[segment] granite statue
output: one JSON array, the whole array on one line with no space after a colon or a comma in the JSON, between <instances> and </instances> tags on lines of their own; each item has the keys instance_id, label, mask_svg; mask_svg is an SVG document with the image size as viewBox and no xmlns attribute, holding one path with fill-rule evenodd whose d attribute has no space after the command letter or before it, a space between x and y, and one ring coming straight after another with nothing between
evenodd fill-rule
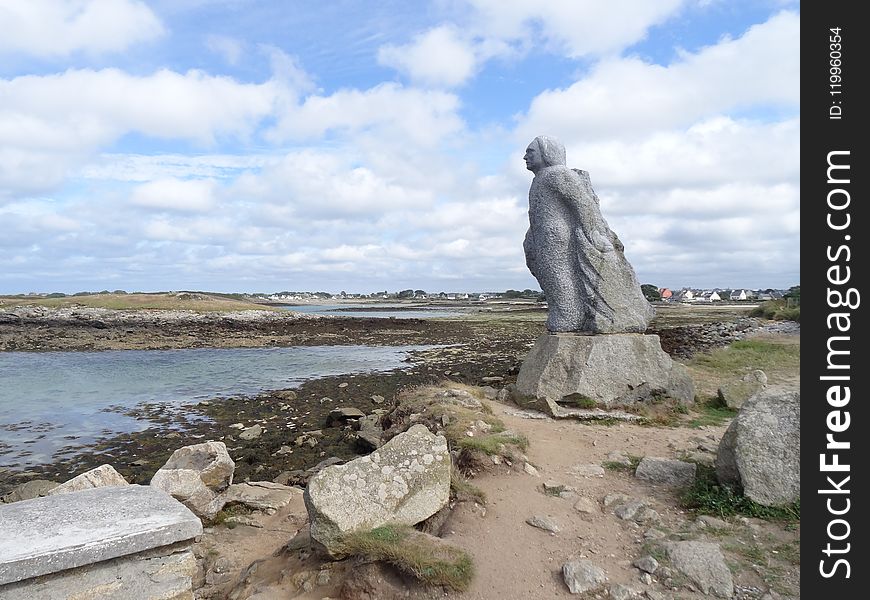
<instances>
[{"instance_id":1,"label":"granite statue","mask_svg":"<svg viewBox=\"0 0 870 600\"><path fill-rule=\"evenodd\" d=\"M527 266L538 281L547 299L548 311L547 329L553 333L572 332L591 334L612 333L643 333L654 315L654 310L644 296L633 269L624 256L623 245L602 216L598 198L593 189L587 172L566 167L565 147L555 139L540 135L528 145L524 157L527 168L535 174L529 190L529 229L523 242Z\"/></svg>"}]
</instances>

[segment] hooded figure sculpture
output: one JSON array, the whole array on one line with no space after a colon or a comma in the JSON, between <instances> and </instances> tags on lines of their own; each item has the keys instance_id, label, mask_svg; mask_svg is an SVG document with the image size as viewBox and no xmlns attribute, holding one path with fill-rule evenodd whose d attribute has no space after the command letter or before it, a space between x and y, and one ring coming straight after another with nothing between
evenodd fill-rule
<instances>
[{"instance_id":1,"label":"hooded figure sculpture","mask_svg":"<svg viewBox=\"0 0 870 600\"><path fill-rule=\"evenodd\" d=\"M549 313L546 327L552 332L608 333L643 332L654 315L654 311L642 292L634 272L623 253L623 246L600 212L599 201L591 186L588 172L567 168L564 145L552 138L540 135L529 144L524 157L527 168L535 174L529 190L529 229L523 242L527 266L538 281L547 299Z\"/></svg>"}]
</instances>

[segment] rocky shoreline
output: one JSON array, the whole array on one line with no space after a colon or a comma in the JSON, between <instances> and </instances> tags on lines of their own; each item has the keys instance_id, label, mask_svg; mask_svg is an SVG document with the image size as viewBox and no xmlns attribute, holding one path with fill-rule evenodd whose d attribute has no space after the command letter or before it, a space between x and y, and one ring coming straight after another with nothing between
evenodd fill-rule
<instances>
[{"instance_id":1,"label":"rocky shoreline","mask_svg":"<svg viewBox=\"0 0 870 600\"><path fill-rule=\"evenodd\" d=\"M146 482L176 447L211 439L225 440L237 458L238 479L304 481L306 471L329 457L347 459L360 454L357 436L341 426L327 426L330 410L345 407L368 413L388 408L399 389L444 380L473 385L503 386L515 381L518 365L544 327L538 311L517 311L509 319L499 318L438 320L323 317L271 311L248 311L240 313L196 313L189 311L116 311L100 309L50 309L21 307L0 314L0 351L94 350L366 344L381 345L430 344L444 347L413 353L406 368L384 374L345 375L311 380L292 390L273 390L254 396L216 398L190 406L143 405L117 410L148 423L148 428L140 432L109 436L84 449L71 440L69 447L58 453L53 463L24 471L0 470L0 494L29 479L64 480L104 463L112 463L131 482ZM698 351L719 347L764 328L800 330L798 324L767 324L757 319L737 318L732 321L653 329L662 339L662 347L674 357L685 358ZM307 431L320 431L312 443L292 447L292 442ZM262 430L255 438L239 439L240 427L246 429L259 425ZM278 454L288 444L293 451Z\"/></svg>"}]
</instances>

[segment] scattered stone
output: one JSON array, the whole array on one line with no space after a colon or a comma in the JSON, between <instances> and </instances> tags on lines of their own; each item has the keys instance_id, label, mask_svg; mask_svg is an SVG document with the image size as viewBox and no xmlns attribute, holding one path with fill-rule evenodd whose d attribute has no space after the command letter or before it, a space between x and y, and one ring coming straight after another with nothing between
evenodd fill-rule
<instances>
[{"instance_id":1,"label":"scattered stone","mask_svg":"<svg viewBox=\"0 0 870 600\"><path fill-rule=\"evenodd\" d=\"M498 393L496 389L490 386L482 386L481 389L484 395L487 400L496 400L498 396Z\"/></svg>"},{"instance_id":2,"label":"scattered stone","mask_svg":"<svg viewBox=\"0 0 870 600\"><path fill-rule=\"evenodd\" d=\"M339 386L337 387L342 389L348 387L349 384L347 382L343 382L338 385Z\"/></svg>"},{"instance_id":3,"label":"scattered stone","mask_svg":"<svg viewBox=\"0 0 870 600\"><path fill-rule=\"evenodd\" d=\"M574 475L580 477L603 477L605 474L605 470L601 465L593 464L580 464L572 467L570 472Z\"/></svg>"},{"instance_id":4,"label":"scattered stone","mask_svg":"<svg viewBox=\"0 0 870 600\"><path fill-rule=\"evenodd\" d=\"M556 496L560 495L565 490L572 491L575 489L562 483L552 480L547 480L542 484L542 488L544 493L549 495Z\"/></svg>"},{"instance_id":5,"label":"scattered stone","mask_svg":"<svg viewBox=\"0 0 870 600\"><path fill-rule=\"evenodd\" d=\"M359 428L358 433L358 439L364 449L371 450L375 450L382 445L382 441L383 429L381 425L381 417L375 414L371 414L359 419L358 424Z\"/></svg>"},{"instance_id":6,"label":"scattered stone","mask_svg":"<svg viewBox=\"0 0 870 600\"><path fill-rule=\"evenodd\" d=\"M635 560L632 564L637 568L644 572L651 574L655 573L659 566L658 562L653 556L648 555Z\"/></svg>"},{"instance_id":7,"label":"scattered stone","mask_svg":"<svg viewBox=\"0 0 870 600\"><path fill-rule=\"evenodd\" d=\"M689 487L695 480L697 468L697 464L670 459L651 457L644 457L639 464L635 472L637 478L659 484L672 485L678 487Z\"/></svg>"},{"instance_id":8,"label":"scattered stone","mask_svg":"<svg viewBox=\"0 0 870 600\"><path fill-rule=\"evenodd\" d=\"M712 594L724 598L731 598L734 591L732 576L718 545L712 543L693 541L684 541L666 544L666 549L672 565L675 569L687 577L703 594Z\"/></svg>"},{"instance_id":9,"label":"scattered stone","mask_svg":"<svg viewBox=\"0 0 870 600\"><path fill-rule=\"evenodd\" d=\"M651 575L648 573L643 572L645 573L641 573L640 579L642 583L646 585L650 585L653 583L653 579Z\"/></svg>"},{"instance_id":10,"label":"scattered stone","mask_svg":"<svg viewBox=\"0 0 870 600\"><path fill-rule=\"evenodd\" d=\"M230 424L228 427L236 429L241 430L245 429L245 425L243 423L239 422L238 423Z\"/></svg>"},{"instance_id":11,"label":"scattered stone","mask_svg":"<svg viewBox=\"0 0 870 600\"><path fill-rule=\"evenodd\" d=\"M608 462L629 466L632 464L631 458L621 451L613 451L608 454L607 459Z\"/></svg>"},{"instance_id":12,"label":"scattered stone","mask_svg":"<svg viewBox=\"0 0 870 600\"><path fill-rule=\"evenodd\" d=\"M464 390L458 389L449 389L444 392L444 396L447 397L450 403L456 404L465 408L478 409L482 407L481 402L470 393Z\"/></svg>"},{"instance_id":13,"label":"scattered stone","mask_svg":"<svg viewBox=\"0 0 870 600\"><path fill-rule=\"evenodd\" d=\"M182 447L175 451L163 467L157 471L151 481L151 486L165 491L183 503L201 518L211 520L224 505L220 502L212 502L217 498L217 494L231 485L235 464L230 457L223 442L210 441L204 443Z\"/></svg>"},{"instance_id":14,"label":"scattered stone","mask_svg":"<svg viewBox=\"0 0 870 600\"><path fill-rule=\"evenodd\" d=\"M69 493L89 489L103 487L126 486L130 484L110 465L105 464L81 474L51 489L43 495L50 496Z\"/></svg>"},{"instance_id":15,"label":"scattered stone","mask_svg":"<svg viewBox=\"0 0 870 600\"><path fill-rule=\"evenodd\" d=\"M726 521L707 515L701 515L697 517L696 522L703 524L706 527L713 529L729 529L730 525Z\"/></svg>"},{"instance_id":16,"label":"scattered stone","mask_svg":"<svg viewBox=\"0 0 870 600\"><path fill-rule=\"evenodd\" d=\"M224 523L231 523L237 525L241 525L250 527L255 528L263 528L263 524L254 517L250 515L238 515L236 516L232 516L225 519Z\"/></svg>"},{"instance_id":17,"label":"scattered stone","mask_svg":"<svg viewBox=\"0 0 870 600\"><path fill-rule=\"evenodd\" d=\"M251 482L231 485L221 496L223 506L234 504L240 504L252 509L272 513L289 503L293 497L293 488L271 482Z\"/></svg>"},{"instance_id":18,"label":"scattered stone","mask_svg":"<svg viewBox=\"0 0 870 600\"><path fill-rule=\"evenodd\" d=\"M558 533L560 529L557 523L547 516L535 515L527 519L526 518L526 523L534 527L553 533Z\"/></svg>"},{"instance_id":19,"label":"scattered stone","mask_svg":"<svg viewBox=\"0 0 870 600\"><path fill-rule=\"evenodd\" d=\"M379 405L383 403L384 403L385 399L383 396L379 395L372 395L371 398L372 402Z\"/></svg>"},{"instance_id":20,"label":"scattered stone","mask_svg":"<svg viewBox=\"0 0 870 600\"><path fill-rule=\"evenodd\" d=\"M327 418L326 425L328 427L338 425L342 425L352 420L357 420L365 417L365 413L354 407L341 407L331 410Z\"/></svg>"},{"instance_id":21,"label":"scattered stone","mask_svg":"<svg viewBox=\"0 0 870 600\"><path fill-rule=\"evenodd\" d=\"M603 500L603 504L606 509L613 505L618 503L622 503L626 502L630 498L626 495L621 493L613 493L605 496Z\"/></svg>"},{"instance_id":22,"label":"scattered stone","mask_svg":"<svg viewBox=\"0 0 870 600\"><path fill-rule=\"evenodd\" d=\"M640 509L645 508L647 505L645 501L634 499L630 500L615 507L613 514L618 518L624 520L633 520Z\"/></svg>"},{"instance_id":23,"label":"scattered stone","mask_svg":"<svg viewBox=\"0 0 870 600\"><path fill-rule=\"evenodd\" d=\"M738 409L751 397L765 389L767 385L768 379L765 373L760 370L755 370L735 381L727 383L718 389L718 397L721 402L728 407L734 409Z\"/></svg>"},{"instance_id":24,"label":"scattered stone","mask_svg":"<svg viewBox=\"0 0 870 600\"><path fill-rule=\"evenodd\" d=\"M587 497L580 497L572 507L579 512L589 514L599 513L600 509L598 503L594 499Z\"/></svg>"},{"instance_id":25,"label":"scattered stone","mask_svg":"<svg viewBox=\"0 0 870 600\"><path fill-rule=\"evenodd\" d=\"M282 445L279 450L274 453L278 456L280 456L294 453L293 452L293 450L290 446Z\"/></svg>"},{"instance_id":26,"label":"scattered stone","mask_svg":"<svg viewBox=\"0 0 870 600\"><path fill-rule=\"evenodd\" d=\"M370 455L361 457L345 464L325 468L308 482L304 497L311 524L311 537L335 556L341 554L340 539L347 533L364 529L371 529L387 523L414 525L433 515L448 503L451 475L451 462L446 440L443 436L433 434L423 425L417 424L392 439Z\"/></svg>"},{"instance_id":27,"label":"scattered stone","mask_svg":"<svg viewBox=\"0 0 870 600\"><path fill-rule=\"evenodd\" d=\"M504 377L498 376L489 376L485 377L482 377L481 380L484 383L498 383L504 381Z\"/></svg>"},{"instance_id":28,"label":"scattered stone","mask_svg":"<svg viewBox=\"0 0 870 600\"><path fill-rule=\"evenodd\" d=\"M9 503L46 496L53 489L58 487L59 483L47 480L37 479L24 483L17 486L0 498L0 503Z\"/></svg>"},{"instance_id":29,"label":"scattered stone","mask_svg":"<svg viewBox=\"0 0 870 600\"><path fill-rule=\"evenodd\" d=\"M238 437L243 440L252 440L257 438L261 436L264 431L264 429L261 425L257 424L243 430L239 433Z\"/></svg>"},{"instance_id":30,"label":"scattered stone","mask_svg":"<svg viewBox=\"0 0 870 600\"><path fill-rule=\"evenodd\" d=\"M579 559L564 563L562 567L562 576L571 594L580 594L600 589L606 581L606 577L605 572L590 561L585 559Z\"/></svg>"},{"instance_id":31,"label":"scattered stone","mask_svg":"<svg viewBox=\"0 0 870 600\"><path fill-rule=\"evenodd\" d=\"M297 392L290 390L279 391L274 393L275 396L286 401L292 401L297 399Z\"/></svg>"},{"instance_id":32,"label":"scattered stone","mask_svg":"<svg viewBox=\"0 0 870 600\"><path fill-rule=\"evenodd\" d=\"M659 592L649 589L645 591L646 597L650 600L674 600L672 596L668 596L660 592Z\"/></svg>"},{"instance_id":33,"label":"scattered stone","mask_svg":"<svg viewBox=\"0 0 870 600\"><path fill-rule=\"evenodd\" d=\"M660 530L653 527L649 527L644 533L644 538L648 540L658 540L663 539L668 536Z\"/></svg>"},{"instance_id":34,"label":"scattered stone","mask_svg":"<svg viewBox=\"0 0 870 600\"><path fill-rule=\"evenodd\" d=\"M772 388L754 396L746 402L732 422L721 441L715 463L717 478L722 483L742 486L745 495L754 501L767 506L785 505L799 499L800 486L800 392Z\"/></svg>"},{"instance_id":35,"label":"scattered stone","mask_svg":"<svg viewBox=\"0 0 870 600\"><path fill-rule=\"evenodd\" d=\"M527 474L533 476L538 477L540 476L538 471L534 466L527 462L525 462L523 468L523 469Z\"/></svg>"},{"instance_id":36,"label":"scattered stone","mask_svg":"<svg viewBox=\"0 0 870 600\"><path fill-rule=\"evenodd\" d=\"M648 506L643 506L634 514L633 520L640 525L659 525L662 521L661 515L656 511Z\"/></svg>"},{"instance_id":37,"label":"scattered stone","mask_svg":"<svg viewBox=\"0 0 870 600\"><path fill-rule=\"evenodd\" d=\"M609 597L613 600L641 600L644 596L644 591L627 585L619 584L614 584L609 587Z\"/></svg>"}]
</instances>

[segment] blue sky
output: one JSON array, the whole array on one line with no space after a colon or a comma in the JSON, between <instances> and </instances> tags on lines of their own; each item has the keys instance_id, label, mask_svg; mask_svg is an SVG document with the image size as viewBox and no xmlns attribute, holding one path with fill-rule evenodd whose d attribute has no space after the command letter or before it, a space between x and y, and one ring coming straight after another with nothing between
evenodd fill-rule
<instances>
[{"instance_id":1,"label":"blue sky","mask_svg":"<svg viewBox=\"0 0 870 600\"><path fill-rule=\"evenodd\" d=\"M799 4L780 0L554 0L544 3L510 0L268 2L249 0L0 0L0 293L117 289L138 290L196 289L226 291L427 289L456 291L538 287L523 263L530 177L521 160L525 147L535 135L549 134L565 142L569 165L589 171L606 219L621 238L641 282L671 287L788 287L799 282Z\"/></svg>"}]
</instances>

